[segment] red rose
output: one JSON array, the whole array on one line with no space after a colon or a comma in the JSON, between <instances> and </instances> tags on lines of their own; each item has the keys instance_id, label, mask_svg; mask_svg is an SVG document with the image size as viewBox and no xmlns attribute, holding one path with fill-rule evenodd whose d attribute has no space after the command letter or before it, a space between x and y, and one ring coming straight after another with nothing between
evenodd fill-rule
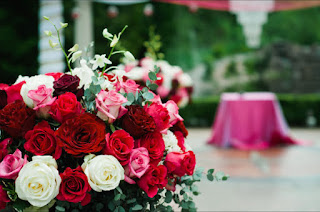
<instances>
[{"instance_id":1,"label":"red rose","mask_svg":"<svg viewBox=\"0 0 320 212\"><path fill-rule=\"evenodd\" d=\"M0 111L0 128L7 132L11 137L15 138L20 137L24 137L25 133L30 130L32 129L35 124L35 111L30 108L27 108L24 102L20 100L18 100L14 102L7 105L1 110Z\"/></svg>"},{"instance_id":2,"label":"red rose","mask_svg":"<svg viewBox=\"0 0 320 212\"><path fill-rule=\"evenodd\" d=\"M162 165L156 166L153 165L149 167L149 168L143 176L139 179L137 183L140 188L145 191L150 198L152 198L157 194L158 190L166 186L168 181L167 178L167 169L166 167Z\"/></svg>"},{"instance_id":3,"label":"red rose","mask_svg":"<svg viewBox=\"0 0 320 212\"><path fill-rule=\"evenodd\" d=\"M84 206L88 204L91 200L91 195L88 193L91 189L90 185L89 185L87 177L83 172L80 166L75 169L72 169L68 167L66 169L63 173L60 174L61 180L60 188L59 189L59 193L56 198L62 201L66 201L76 203L81 202L81 205Z\"/></svg>"},{"instance_id":4,"label":"red rose","mask_svg":"<svg viewBox=\"0 0 320 212\"><path fill-rule=\"evenodd\" d=\"M20 96L20 92L22 85L26 83L27 82L23 81L22 82L12 85L6 88L5 89L5 90L7 94L7 102L9 103L13 102L17 100L23 100L21 94Z\"/></svg>"},{"instance_id":5,"label":"red rose","mask_svg":"<svg viewBox=\"0 0 320 212\"><path fill-rule=\"evenodd\" d=\"M128 164L130 158L130 154L134 146L134 140L130 135L130 134L123 130L117 130L110 136L109 132L106 136L106 144L102 154L105 154L112 155L118 159L122 166Z\"/></svg>"},{"instance_id":6,"label":"red rose","mask_svg":"<svg viewBox=\"0 0 320 212\"><path fill-rule=\"evenodd\" d=\"M50 76L54 77L55 80L57 80L64 74L60 72L51 72L49 73L45 73L46 76Z\"/></svg>"},{"instance_id":7,"label":"red rose","mask_svg":"<svg viewBox=\"0 0 320 212\"><path fill-rule=\"evenodd\" d=\"M184 144L185 144L185 140L182 132L178 131L175 131L174 134L176 137L178 142L178 146L180 147L183 152L187 151L186 150L186 148Z\"/></svg>"},{"instance_id":8,"label":"red rose","mask_svg":"<svg viewBox=\"0 0 320 212\"><path fill-rule=\"evenodd\" d=\"M27 151L32 153L35 155L52 155L56 160L60 158L62 151L61 147L57 145L57 143L56 138L54 132L50 127L50 126L47 121L42 121L33 128L33 130L28 131L25 136L26 142L24 145L24 147Z\"/></svg>"},{"instance_id":9,"label":"red rose","mask_svg":"<svg viewBox=\"0 0 320 212\"><path fill-rule=\"evenodd\" d=\"M4 186L0 185L0 210L5 209L7 203L11 201L10 200L8 196L6 191L2 189L4 188L2 187Z\"/></svg>"},{"instance_id":10,"label":"red rose","mask_svg":"<svg viewBox=\"0 0 320 212\"><path fill-rule=\"evenodd\" d=\"M54 91L53 96L58 96L64 93L69 92L74 93L77 97L77 99L79 99L83 96L84 90L83 88L79 89L78 88L80 82L80 78L78 76L74 76L67 74L65 74L58 79L59 80L54 81L54 86L53 84Z\"/></svg>"},{"instance_id":11,"label":"red rose","mask_svg":"<svg viewBox=\"0 0 320 212\"><path fill-rule=\"evenodd\" d=\"M185 174L190 175L192 175L193 174L196 162L195 155L192 151L189 151L184 153L176 152L171 152L167 154L164 164L167 168L168 169L168 173L173 175L184 176Z\"/></svg>"},{"instance_id":12,"label":"red rose","mask_svg":"<svg viewBox=\"0 0 320 212\"><path fill-rule=\"evenodd\" d=\"M147 133L152 132L155 130L156 126L154 121L152 117L145 112L143 108L137 105L133 105L126 107L128 111L122 118L122 128L135 138L139 138L143 135Z\"/></svg>"},{"instance_id":13,"label":"red rose","mask_svg":"<svg viewBox=\"0 0 320 212\"><path fill-rule=\"evenodd\" d=\"M161 160L163 156L165 149L165 144L161 133L157 131L154 131L156 132L146 134L138 140L136 141L137 147L144 147L148 150L150 159L151 159L150 163L157 165Z\"/></svg>"},{"instance_id":14,"label":"red rose","mask_svg":"<svg viewBox=\"0 0 320 212\"><path fill-rule=\"evenodd\" d=\"M5 91L6 90L0 90L0 109L3 109L7 104L7 95Z\"/></svg>"},{"instance_id":15,"label":"red rose","mask_svg":"<svg viewBox=\"0 0 320 212\"><path fill-rule=\"evenodd\" d=\"M170 127L169 122L170 118L168 110L163 106L161 104L153 103L148 107L146 104L145 109L145 110L148 114L152 116L155 122L158 131L159 130L161 132L166 132L169 127Z\"/></svg>"},{"instance_id":16,"label":"red rose","mask_svg":"<svg viewBox=\"0 0 320 212\"><path fill-rule=\"evenodd\" d=\"M12 142L13 141L12 138L7 138L0 142L0 161L2 161L4 157L8 154L8 147Z\"/></svg>"},{"instance_id":17,"label":"red rose","mask_svg":"<svg viewBox=\"0 0 320 212\"><path fill-rule=\"evenodd\" d=\"M65 121L59 128L55 133L58 141L58 145L62 147L66 152L76 157L80 157L88 153L93 153L101 151L105 144L105 136L106 132L105 129L106 127L104 122L100 119L94 115L89 113L83 113L85 114L80 114L73 117Z\"/></svg>"},{"instance_id":18,"label":"red rose","mask_svg":"<svg viewBox=\"0 0 320 212\"><path fill-rule=\"evenodd\" d=\"M51 109L50 112L49 112L53 119L60 123L62 123L66 120L78 114L84 113L84 109L82 108L81 103L77 101L77 99L76 95L70 92L67 92L67 93L60 95L56 101L51 105Z\"/></svg>"},{"instance_id":19,"label":"red rose","mask_svg":"<svg viewBox=\"0 0 320 212\"><path fill-rule=\"evenodd\" d=\"M188 136L188 132L183 122L184 121L178 121L174 126L169 129L173 132L178 131L182 132L184 137L186 138Z\"/></svg>"}]
</instances>

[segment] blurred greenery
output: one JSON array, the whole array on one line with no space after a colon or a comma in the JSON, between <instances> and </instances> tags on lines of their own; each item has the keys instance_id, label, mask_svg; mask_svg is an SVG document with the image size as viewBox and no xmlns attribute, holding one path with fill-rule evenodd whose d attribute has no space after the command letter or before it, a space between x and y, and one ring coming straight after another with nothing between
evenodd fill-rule
<instances>
[{"instance_id":1,"label":"blurred greenery","mask_svg":"<svg viewBox=\"0 0 320 212\"><path fill-rule=\"evenodd\" d=\"M108 4L93 3L95 51L99 54L109 51L107 44L101 33L106 26L112 34L120 32L124 25L130 26L123 35L121 41L121 46L132 52L136 58L143 58L146 50L143 44L149 39L149 29L150 25L155 25L155 33L161 35L162 47L160 51L164 53L165 57L171 64L180 66L186 71L201 63L207 66L206 76L210 75L212 62L221 57L238 53L252 51L246 47L241 27L236 21L235 15L227 12L200 9L194 13L190 12L188 7L162 3L154 3L154 16L147 17L143 13L144 4L140 4L124 6L118 6L119 14L116 18L108 18L107 13ZM19 74L24 75L35 75L38 68L37 59L38 49L38 18L39 0L31 1L1 1L0 14L1 25L0 32L0 38L2 46L0 50L0 77L2 83L13 83ZM320 30L318 26L320 22L320 7L301 10L270 13L268 22L263 26L262 46L281 40L286 40L300 44L310 45L318 42L320 38ZM73 46L74 21L71 17L74 1L70 0L64 0L64 17L69 26L65 32L66 48ZM115 58L113 62L117 63L119 58Z\"/></svg>"}]
</instances>

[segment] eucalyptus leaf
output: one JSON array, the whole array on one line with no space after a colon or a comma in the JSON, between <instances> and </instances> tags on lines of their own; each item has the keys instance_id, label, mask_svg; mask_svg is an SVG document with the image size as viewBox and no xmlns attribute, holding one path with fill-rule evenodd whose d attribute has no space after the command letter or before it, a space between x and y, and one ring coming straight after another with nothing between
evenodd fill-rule
<instances>
[{"instance_id":1,"label":"eucalyptus leaf","mask_svg":"<svg viewBox=\"0 0 320 212\"><path fill-rule=\"evenodd\" d=\"M209 169L207 173L209 174L213 174L214 173L214 169Z\"/></svg>"},{"instance_id":2,"label":"eucalyptus leaf","mask_svg":"<svg viewBox=\"0 0 320 212\"><path fill-rule=\"evenodd\" d=\"M149 84L148 88L151 90L156 90L158 87L158 85L153 83L154 84Z\"/></svg>"},{"instance_id":3,"label":"eucalyptus leaf","mask_svg":"<svg viewBox=\"0 0 320 212\"><path fill-rule=\"evenodd\" d=\"M214 179L213 175L212 174L208 174L207 177L207 178L209 181L213 181Z\"/></svg>"},{"instance_id":4,"label":"eucalyptus leaf","mask_svg":"<svg viewBox=\"0 0 320 212\"><path fill-rule=\"evenodd\" d=\"M128 93L127 100L132 103L135 101L135 97L133 93Z\"/></svg>"},{"instance_id":5,"label":"eucalyptus leaf","mask_svg":"<svg viewBox=\"0 0 320 212\"><path fill-rule=\"evenodd\" d=\"M114 200L116 201L120 200L121 196L121 193L120 193L116 195L115 194Z\"/></svg>"},{"instance_id":6,"label":"eucalyptus leaf","mask_svg":"<svg viewBox=\"0 0 320 212\"><path fill-rule=\"evenodd\" d=\"M148 80L146 81L146 85L148 88L151 83L150 80Z\"/></svg>"},{"instance_id":7,"label":"eucalyptus leaf","mask_svg":"<svg viewBox=\"0 0 320 212\"><path fill-rule=\"evenodd\" d=\"M140 205L138 204L133 207L131 209L134 211L142 210L144 208Z\"/></svg>"},{"instance_id":8,"label":"eucalyptus leaf","mask_svg":"<svg viewBox=\"0 0 320 212\"><path fill-rule=\"evenodd\" d=\"M57 205L56 204L55 210L56 208L56 211L64 212L65 210L65 208L61 206Z\"/></svg>"},{"instance_id":9,"label":"eucalyptus leaf","mask_svg":"<svg viewBox=\"0 0 320 212\"><path fill-rule=\"evenodd\" d=\"M158 80L157 79L156 73L151 71L151 72L148 73L148 75L150 79L150 80L154 81Z\"/></svg>"},{"instance_id":10,"label":"eucalyptus leaf","mask_svg":"<svg viewBox=\"0 0 320 212\"><path fill-rule=\"evenodd\" d=\"M148 92L144 93L143 92L143 97L145 100L149 100L154 98L154 95L152 93Z\"/></svg>"}]
</instances>

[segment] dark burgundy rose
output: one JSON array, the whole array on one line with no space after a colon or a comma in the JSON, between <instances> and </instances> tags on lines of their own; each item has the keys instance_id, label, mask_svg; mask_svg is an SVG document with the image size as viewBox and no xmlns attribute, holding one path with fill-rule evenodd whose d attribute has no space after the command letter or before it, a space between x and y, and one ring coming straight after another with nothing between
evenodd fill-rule
<instances>
[{"instance_id":1,"label":"dark burgundy rose","mask_svg":"<svg viewBox=\"0 0 320 212\"><path fill-rule=\"evenodd\" d=\"M82 88L78 89L79 83L80 83L80 79L78 76L74 76L67 74L65 74L58 79L59 80L54 81L54 87L53 85L54 91L53 96L58 96L67 92L69 92L74 93L77 97L78 99L82 97L84 93L84 89Z\"/></svg>"},{"instance_id":2,"label":"dark burgundy rose","mask_svg":"<svg viewBox=\"0 0 320 212\"><path fill-rule=\"evenodd\" d=\"M122 128L126 131L133 137L137 139L138 138L147 133L152 132L156 129L156 127L154 119L141 107L137 105L130 105L132 106L127 106L128 111L122 118Z\"/></svg>"},{"instance_id":3,"label":"dark burgundy rose","mask_svg":"<svg viewBox=\"0 0 320 212\"><path fill-rule=\"evenodd\" d=\"M11 103L7 105L1 110L0 111L0 128L7 132L11 137L15 138L20 137L24 137L27 131L32 130L35 124L35 111L30 108L27 108L24 102L20 100Z\"/></svg>"},{"instance_id":4,"label":"dark burgundy rose","mask_svg":"<svg viewBox=\"0 0 320 212\"><path fill-rule=\"evenodd\" d=\"M0 90L0 109L4 108L7 104L7 95L5 91L4 90Z\"/></svg>"},{"instance_id":5,"label":"dark burgundy rose","mask_svg":"<svg viewBox=\"0 0 320 212\"><path fill-rule=\"evenodd\" d=\"M174 126L169 129L173 132L179 131L182 132L183 136L186 138L188 135L188 131L185 126L183 122L184 121L178 121Z\"/></svg>"}]
</instances>

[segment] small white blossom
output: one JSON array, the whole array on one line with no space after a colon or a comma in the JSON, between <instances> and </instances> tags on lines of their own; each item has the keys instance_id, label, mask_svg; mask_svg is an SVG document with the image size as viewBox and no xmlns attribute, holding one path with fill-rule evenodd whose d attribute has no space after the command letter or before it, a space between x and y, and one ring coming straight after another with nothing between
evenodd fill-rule
<instances>
[{"instance_id":1,"label":"small white blossom","mask_svg":"<svg viewBox=\"0 0 320 212\"><path fill-rule=\"evenodd\" d=\"M59 43L55 43L51 41L53 40L49 39L49 45L53 48L55 48L58 44Z\"/></svg>"},{"instance_id":2,"label":"small white blossom","mask_svg":"<svg viewBox=\"0 0 320 212\"><path fill-rule=\"evenodd\" d=\"M123 53L125 54L124 55L125 57L127 62L131 62L135 61L135 59L133 55L128 51L127 51Z\"/></svg>"},{"instance_id":3,"label":"small white blossom","mask_svg":"<svg viewBox=\"0 0 320 212\"><path fill-rule=\"evenodd\" d=\"M73 62L77 59L82 55L82 51L77 51L73 53L71 60L71 62Z\"/></svg>"},{"instance_id":4,"label":"small white blossom","mask_svg":"<svg viewBox=\"0 0 320 212\"><path fill-rule=\"evenodd\" d=\"M115 34L111 43L110 42L110 47L114 47L118 42L119 40L119 36L118 38Z\"/></svg>"},{"instance_id":5,"label":"small white blossom","mask_svg":"<svg viewBox=\"0 0 320 212\"><path fill-rule=\"evenodd\" d=\"M168 129L167 134L162 134L163 139L165 144L165 149L168 153L171 152L181 152L181 149L178 144L178 141L175 135L169 130Z\"/></svg>"},{"instance_id":6,"label":"small white blossom","mask_svg":"<svg viewBox=\"0 0 320 212\"><path fill-rule=\"evenodd\" d=\"M94 70L98 68L99 66L99 68L103 68L105 65L106 64L112 64L112 62L108 59L106 58L106 54L102 54L104 55L95 55L95 60L90 60L90 63L94 65L93 66L92 69Z\"/></svg>"},{"instance_id":7,"label":"small white blossom","mask_svg":"<svg viewBox=\"0 0 320 212\"><path fill-rule=\"evenodd\" d=\"M47 30L43 32L48 36L52 36L52 32Z\"/></svg>"},{"instance_id":8,"label":"small white blossom","mask_svg":"<svg viewBox=\"0 0 320 212\"><path fill-rule=\"evenodd\" d=\"M62 28L66 28L68 25L68 23L64 23L60 22L60 24Z\"/></svg>"},{"instance_id":9,"label":"small white blossom","mask_svg":"<svg viewBox=\"0 0 320 212\"><path fill-rule=\"evenodd\" d=\"M80 80L79 87L77 88L80 88L84 86L84 89L90 88L89 87L92 82L92 76L94 76L94 72L87 66L86 60L82 59L80 61L80 67L73 69L72 74L78 76Z\"/></svg>"},{"instance_id":10,"label":"small white blossom","mask_svg":"<svg viewBox=\"0 0 320 212\"><path fill-rule=\"evenodd\" d=\"M103 33L102 33L105 38L110 39L111 39L113 35L112 34L108 32L107 28L106 27L103 31Z\"/></svg>"},{"instance_id":11,"label":"small white blossom","mask_svg":"<svg viewBox=\"0 0 320 212\"><path fill-rule=\"evenodd\" d=\"M73 47L68 50L70 52L74 52L78 51L79 47L78 43L77 45L76 43Z\"/></svg>"}]
</instances>

